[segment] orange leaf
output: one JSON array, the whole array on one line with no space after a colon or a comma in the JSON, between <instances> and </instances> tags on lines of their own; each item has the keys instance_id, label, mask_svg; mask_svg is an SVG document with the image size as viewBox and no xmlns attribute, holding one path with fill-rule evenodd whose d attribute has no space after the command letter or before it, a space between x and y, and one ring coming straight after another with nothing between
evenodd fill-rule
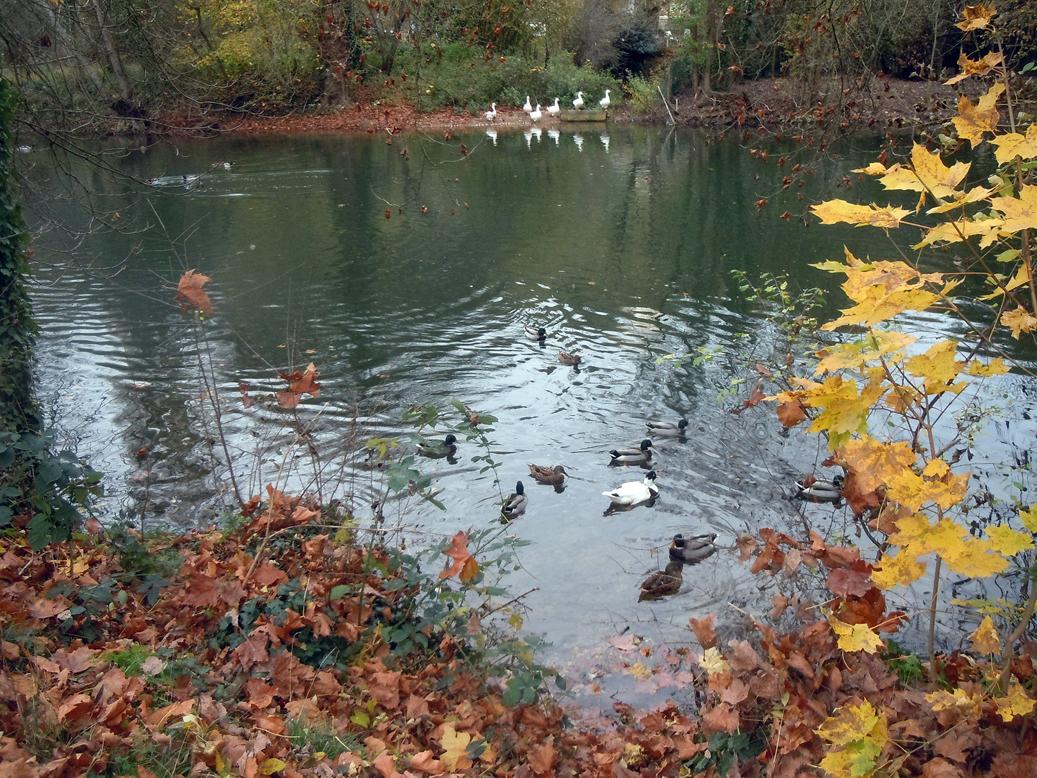
<instances>
[{"instance_id":1,"label":"orange leaf","mask_svg":"<svg viewBox=\"0 0 1037 778\"><path fill-rule=\"evenodd\" d=\"M177 288L177 300L187 308L192 308L207 316L211 316L213 312L212 302L203 288L212 278L196 272L192 269L185 271L179 280Z\"/></svg>"},{"instance_id":2,"label":"orange leaf","mask_svg":"<svg viewBox=\"0 0 1037 778\"><path fill-rule=\"evenodd\" d=\"M442 552L455 562L440 572L440 578L443 579L449 578L462 573L468 561L474 559L468 549L468 534L462 531L458 531L454 536L449 547Z\"/></svg>"}]
</instances>

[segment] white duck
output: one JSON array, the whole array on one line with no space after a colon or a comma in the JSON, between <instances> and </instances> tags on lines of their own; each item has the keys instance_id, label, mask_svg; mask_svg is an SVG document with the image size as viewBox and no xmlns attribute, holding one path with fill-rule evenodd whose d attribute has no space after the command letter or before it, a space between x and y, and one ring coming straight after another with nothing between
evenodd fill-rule
<instances>
[{"instance_id":1,"label":"white duck","mask_svg":"<svg viewBox=\"0 0 1037 778\"><path fill-rule=\"evenodd\" d=\"M624 483L612 491L602 492L603 496L608 497L613 504L626 506L630 506L649 501L658 495L659 489L655 482L656 471L648 471L643 481L639 482L634 481Z\"/></svg>"},{"instance_id":2,"label":"white duck","mask_svg":"<svg viewBox=\"0 0 1037 778\"><path fill-rule=\"evenodd\" d=\"M537 102L535 109L531 112L529 114L530 119L534 122L538 122L542 117L541 105Z\"/></svg>"},{"instance_id":3,"label":"white duck","mask_svg":"<svg viewBox=\"0 0 1037 778\"><path fill-rule=\"evenodd\" d=\"M522 108L527 114L533 111L533 107L530 101L530 98L527 94L526 98L525 103Z\"/></svg>"},{"instance_id":4,"label":"white duck","mask_svg":"<svg viewBox=\"0 0 1037 778\"><path fill-rule=\"evenodd\" d=\"M573 101L573 106L575 110L581 110L585 103L582 91L578 91L576 97Z\"/></svg>"},{"instance_id":5,"label":"white duck","mask_svg":"<svg viewBox=\"0 0 1037 778\"><path fill-rule=\"evenodd\" d=\"M610 106L611 102L610 97L610 89L606 89L604 97L599 101L599 105L602 109L606 109Z\"/></svg>"},{"instance_id":6,"label":"white duck","mask_svg":"<svg viewBox=\"0 0 1037 778\"><path fill-rule=\"evenodd\" d=\"M556 116L560 111L559 98L556 97L553 104L547 107L548 114L552 116Z\"/></svg>"},{"instance_id":7,"label":"white duck","mask_svg":"<svg viewBox=\"0 0 1037 778\"><path fill-rule=\"evenodd\" d=\"M491 110L486 112L484 115L487 121L492 121L497 117L497 112L495 102L491 104Z\"/></svg>"}]
</instances>

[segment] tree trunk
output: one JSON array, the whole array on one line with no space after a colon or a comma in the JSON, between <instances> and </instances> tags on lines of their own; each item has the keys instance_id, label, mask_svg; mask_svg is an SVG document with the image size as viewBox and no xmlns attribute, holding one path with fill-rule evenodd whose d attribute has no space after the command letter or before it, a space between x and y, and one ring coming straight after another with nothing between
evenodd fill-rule
<instances>
[{"instance_id":1,"label":"tree trunk","mask_svg":"<svg viewBox=\"0 0 1037 778\"><path fill-rule=\"evenodd\" d=\"M124 68L122 61L117 49L106 20L106 16L100 0L92 0L97 19L102 47L118 86L120 99L130 106L133 106L133 90Z\"/></svg>"}]
</instances>

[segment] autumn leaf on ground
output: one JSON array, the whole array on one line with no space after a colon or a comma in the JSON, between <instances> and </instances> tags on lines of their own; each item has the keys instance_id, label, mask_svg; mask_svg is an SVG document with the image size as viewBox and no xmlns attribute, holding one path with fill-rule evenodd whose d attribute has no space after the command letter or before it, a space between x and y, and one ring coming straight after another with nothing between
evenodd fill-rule
<instances>
[{"instance_id":1,"label":"autumn leaf on ground","mask_svg":"<svg viewBox=\"0 0 1037 778\"><path fill-rule=\"evenodd\" d=\"M1017 680L1013 677L1008 691L1005 696L993 698L996 706L998 715L1006 722L1011 722L1014 718L1028 715L1035 708L1035 700L1028 696Z\"/></svg>"},{"instance_id":2,"label":"autumn leaf on ground","mask_svg":"<svg viewBox=\"0 0 1037 778\"><path fill-rule=\"evenodd\" d=\"M1003 313L1000 318L1001 323L1010 329L1014 338L1018 340L1022 334L1037 330L1037 317L1021 306L1013 310Z\"/></svg>"},{"instance_id":3,"label":"autumn leaf on ground","mask_svg":"<svg viewBox=\"0 0 1037 778\"><path fill-rule=\"evenodd\" d=\"M856 204L840 199L835 199L811 206L812 212L820 219L822 224L849 223L859 227L864 226L872 226L887 229L894 229L900 226L901 220L910 214L909 210L891 206L879 206L872 204Z\"/></svg>"},{"instance_id":4,"label":"autumn leaf on ground","mask_svg":"<svg viewBox=\"0 0 1037 778\"><path fill-rule=\"evenodd\" d=\"M479 566L473 555L468 551L468 534L460 530L453 536L451 544L442 552L454 561L453 563L440 572L440 578L445 579L458 575L462 583L469 583L475 578L479 571Z\"/></svg>"},{"instance_id":5,"label":"autumn leaf on ground","mask_svg":"<svg viewBox=\"0 0 1037 778\"><path fill-rule=\"evenodd\" d=\"M828 717L815 732L833 746L820 763L821 768L840 778L870 775L874 770L880 756L888 741L888 731L885 718L870 702L866 701L859 704L842 706L836 710L835 715Z\"/></svg>"},{"instance_id":6,"label":"autumn leaf on ground","mask_svg":"<svg viewBox=\"0 0 1037 778\"><path fill-rule=\"evenodd\" d=\"M716 647L709 647L703 654L698 661L699 666L706 671L707 675L711 676L725 672L729 670L729 665L727 661Z\"/></svg>"},{"instance_id":7,"label":"autumn leaf on ground","mask_svg":"<svg viewBox=\"0 0 1037 778\"><path fill-rule=\"evenodd\" d=\"M961 21L957 22L955 26L965 32L968 32L985 28L997 13L996 8L991 4L966 5L962 12Z\"/></svg>"},{"instance_id":8,"label":"autumn leaf on ground","mask_svg":"<svg viewBox=\"0 0 1037 778\"><path fill-rule=\"evenodd\" d=\"M996 131L999 119L999 113L996 106L997 100L1004 91L1004 85L999 82L992 85L988 91L974 104L964 95L959 96L958 113L952 120L960 138L969 140L973 147L977 146L988 132L992 133Z\"/></svg>"},{"instance_id":9,"label":"autumn leaf on ground","mask_svg":"<svg viewBox=\"0 0 1037 778\"><path fill-rule=\"evenodd\" d=\"M837 645L841 650L849 652L863 651L867 653L874 653L884 645L882 639L865 623L848 624L829 614L828 621L838 638Z\"/></svg>"},{"instance_id":10,"label":"autumn leaf on ground","mask_svg":"<svg viewBox=\"0 0 1037 778\"><path fill-rule=\"evenodd\" d=\"M980 654L999 654L1001 645L1000 641L1000 637L990 616L986 616L982 621L975 631L971 634L970 638L973 649Z\"/></svg>"},{"instance_id":11,"label":"autumn leaf on ground","mask_svg":"<svg viewBox=\"0 0 1037 778\"><path fill-rule=\"evenodd\" d=\"M206 316L211 316L213 312L212 302L203 288L212 278L199 273L192 269L184 272L179 280L177 288L177 300L186 307L195 309Z\"/></svg>"},{"instance_id":12,"label":"autumn leaf on ground","mask_svg":"<svg viewBox=\"0 0 1037 778\"><path fill-rule=\"evenodd\" d=\"M440 760L449 770L454 771L471 767L472 763L467 754L467 748L473 736L464 732L460 733L456 732L453 724L448 723L444 727L440 742L444 751L440 756Z\"/></svg>"},{"instance_id":13,"label":"autumn leaf on ground","mask_svg":"<svg viewBox=\"0 0 1037 778\"><path fill-rule=\"evenodd\" d=\"M940 690L926 694L925 698L932 708L934 712L953 711L963 718L980 715L983 699L973 695L961 688L956 688L952 691Z\"/></svg>"}]
</instances>

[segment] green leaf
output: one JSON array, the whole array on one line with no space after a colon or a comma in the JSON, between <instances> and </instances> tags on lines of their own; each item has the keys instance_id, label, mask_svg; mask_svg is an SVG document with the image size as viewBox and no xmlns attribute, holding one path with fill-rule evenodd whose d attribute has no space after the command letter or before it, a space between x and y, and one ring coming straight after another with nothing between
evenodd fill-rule
<instances>
[{"instance_id":1,"label":"green leaf","mask_svg":"<svg viewBox=\"0 0 1037 778\"><path fill-rule=\"evenodd\" d=\"M329 600L334 601L340 599L351 593L352 587L348 585L336 585L331 590L329 594Z\"/></svg>"}]
</instances>

